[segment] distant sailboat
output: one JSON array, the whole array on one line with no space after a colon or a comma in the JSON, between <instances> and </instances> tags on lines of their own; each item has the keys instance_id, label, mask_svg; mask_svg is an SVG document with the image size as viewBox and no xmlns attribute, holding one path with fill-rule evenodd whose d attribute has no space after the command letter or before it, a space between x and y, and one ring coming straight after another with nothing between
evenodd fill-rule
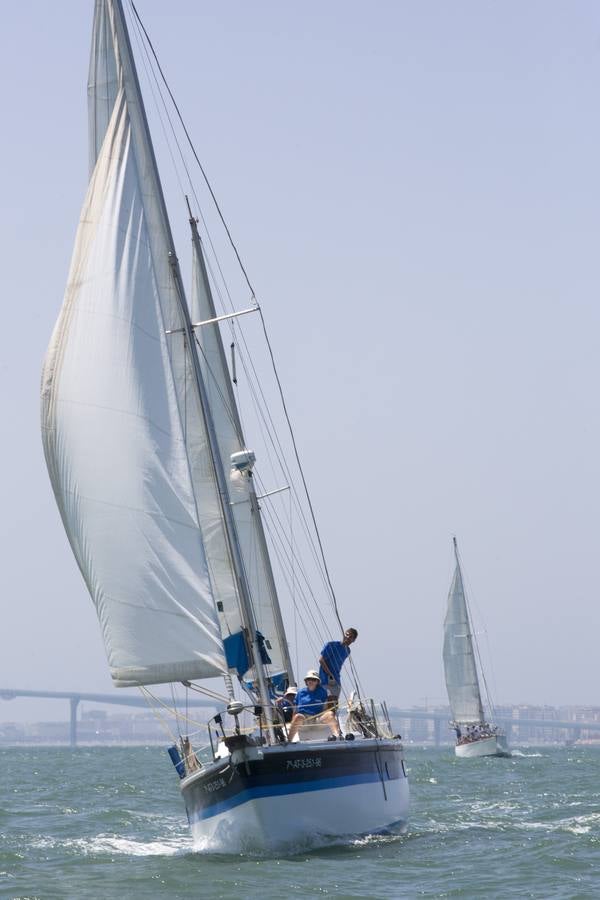
<instances>
[{"instance_id":1,"label":"distant sailboat","mask_svg":"<svg viewBox=\"0 0 600 900\"><path fill-rule=\"evenodd\" d=\"M400 736L393 733L386 707L357 697L328 741L308 721L297 742L290 741L281 703L294 675L263 523L264 510L256 493L255 455L245 442L220 329L223 321L260 310L252 294L253 308L218 316L204 247L190 209L192 286L188 303L172 235L121 0L96 0L89 82L90 176L64 302L47 354L42 379L42 433L49 474L69 542L98 613L113 681L117 687L138 686L149 696L148 685L165 684L209 694L224 707L202 730L206 756L198 760L191 743L200 726L178 715L170 755L176 767L192 833L201 847L235 852L247 840L257 847L403 828L408 814L408 784ZM222 676L225 695L211 691L203 681Z\"/></svg>"},{"instance_id":2,"label":"distant sailboat","mask_svg":"<svg viewBox=\"0 0 600 900\"><path fill-rule=\"evenodd\" d=\"M456 566L449 593L447 611L444 626L444 639L443 654L446 684L453 719L451 724L457 735L455 751L457 757L466 758L509 755L505 735L499 728L486 718L482 702L477 666L476 654L477 644L472 628L459 559L456 538L453 538Z\"/></svg>"}]
</instances>

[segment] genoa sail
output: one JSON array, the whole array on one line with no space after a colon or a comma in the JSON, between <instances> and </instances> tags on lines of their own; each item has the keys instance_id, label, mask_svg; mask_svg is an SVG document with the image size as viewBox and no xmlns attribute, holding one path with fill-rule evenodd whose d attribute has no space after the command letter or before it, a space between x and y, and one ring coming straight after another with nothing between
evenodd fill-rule
<instances>
[{"instance_id":1,"label":"genoa sail","mask_svg":"<svg viewBox=\"0 0 600 900\"><path fill-rule=\"evenodd\" d=\"M88 83L90 182L80 221L66 295L45 361L42 389L42 432L48 468L67 535L99 615L113 680L120 686L195 679L233 672L263 681L251 662L260 656L275 687L285 685L291 676L291 664L251 474L231 466L231 455L245 449L218 327L210 327L198 337L192 329L124 17L121 0L96 0ZM196 231L192 309L200 317L214 317L214 306Z\"/></svg>"},{"instance_id":2,"label":"genoa sail","mask_svg":"<svg viewBox=\"0 0 600 900\"><path fill-rule=\"evenodd\" d=\"M446 683L452 715L455 722L469 724L484 723L484 717L470 622L464 588L462 574L455 543L456 566L448 597L447 611L444 624L444 636L443 655Z\"/></svg>"},{"instance_id":3,"label":"genoa sail","mask_svg":"<svg viewBox=\"0 0 600 900\"><path fill-rule=\"evenodd\" d=\"M119 3L98 0L90 72L102 71L95 56L113 60L119 87L115 95L111 80L98 82L104 102L90 101L90 119L94 118L92 160L98 153L82 212L64 303L47 353L42 380L42 432L47 463L58 506L74 553L97 610L114 683L121 686L210 677L227 671L191 474L182 409L181 386L190 363L167 334L183 325L174 266L171 236Z\"/></svg>"}]
</instances>

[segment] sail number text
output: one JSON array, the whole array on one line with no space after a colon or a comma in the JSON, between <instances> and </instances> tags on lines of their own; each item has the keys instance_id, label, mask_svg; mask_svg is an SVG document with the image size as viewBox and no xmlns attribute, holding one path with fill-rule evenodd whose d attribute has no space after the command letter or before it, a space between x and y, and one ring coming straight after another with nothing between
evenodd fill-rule
<instances>
[{"instance_id":1,"label":"sail number text","mask_svg":"<svg viewBox=\"0 0 600 900\"><path fill-rule=\"evenodd\" d=\"M321 767L322 763L322 757L306 757L308 758L303 758L291 760L287 760L286 768L287 770L294 769L317 768Z\"/></svg>"}]
</instances>

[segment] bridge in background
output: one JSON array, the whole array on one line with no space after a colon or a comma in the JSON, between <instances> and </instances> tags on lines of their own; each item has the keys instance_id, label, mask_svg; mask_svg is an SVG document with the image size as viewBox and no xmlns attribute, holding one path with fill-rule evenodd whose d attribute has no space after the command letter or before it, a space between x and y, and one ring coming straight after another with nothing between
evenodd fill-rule
<instances>
[{"instance_id":1,"label":"bridge in background","mask_svg":"<svg viewBox=\"0 0 600 900\"><path fill-rule=\"evenodd\" d=\"M9 700L25 697L68 700L70 707L70 743L73 747L77 745L77 711L80 702L86 702L135 707L148 707L147 699L139 695L121 693L121 689L109 694L87 693L72 691L43 691L0 688L0 699ZM520 728L535 727L545 729L563 729L574 741L580 738L582 732L600 732L600 722L596 722L518 717L510 717L497 715L494 722L505 728L508 736L518 739ZM421 709L402 709L390 706L389 711L392 720L427 720L433 723L433 737L436 745L441 744L443 734L449 731L449 713L445 711L432 711ZM201 707L215 709L221 705L218 701L191 697L186 700L175 701L177 707ZM167 706L172 706L173 702L171 698L160 698Z\"/></svg>"},{"instance_id":2,"label":"bridge in background","mask_svg":"<svg viewBox=\"0 0 600 900\"><path fill-rule=\"evenodd\" d=\"M546 729L559 729L564 730L571 735L573 740L580 739L582 731L600 732L600 722L595 722L532 718L526 717L509 717L497 714L494 719L495 724L502 726L506 731L508 737L517 737L520 727L524 728L535 727ZM449 713L445 710L440 712L415 709L401 709L390 706L389 712L391 719L426 720L433 722L434 740L436 745L440 745L443 730L449 728Z\"/></svg>"},{"instance_id":3,"label":"bridge in background","mask_svg":"<svg viewBox=\"0 0 600 900\"><path fill-rule=\"evenodd\" d=\"M70 705L70 745L74 748L77 744L77 712L79 703L83 701L95 703L148 708L148 701L140 695L114 693L106 694L74 692L25 690L17 689L0 689L0 699L9 700L24 697L68 700ZM184 700L175 701L175 707L202 707L214 709L219 705L218 701L200 699L195 697ZM173 706L172 699L160 698L167 706Z\"/></svg>"}]
</instances>

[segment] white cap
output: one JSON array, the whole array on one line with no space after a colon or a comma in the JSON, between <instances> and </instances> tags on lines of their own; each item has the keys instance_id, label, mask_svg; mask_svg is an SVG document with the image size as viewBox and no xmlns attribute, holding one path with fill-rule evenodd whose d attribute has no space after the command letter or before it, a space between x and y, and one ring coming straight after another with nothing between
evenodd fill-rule
<instances>
[{"instance_id":1,"label":"white cap","mask_svg":"<svg viewBox=\"0 0 600 900\"><path fill-rule=\"evenodd\" d=\"M288 686L288 687L284 693L284 696L288 694L297 694L298 690L298 688L294 685L293 685Z\"/></svg>"},{"instance_id":2,"label":"white cap","mask_svg":"<svg viewBox=\"0 0 600 900\"><path fill-rule=\"evenodd\" d=\"M309 670L306 674L304 678L304 682L308 679L315 679L320 682L320 679L319 672L315 670Z\"/></svg>"}]
</instances>

